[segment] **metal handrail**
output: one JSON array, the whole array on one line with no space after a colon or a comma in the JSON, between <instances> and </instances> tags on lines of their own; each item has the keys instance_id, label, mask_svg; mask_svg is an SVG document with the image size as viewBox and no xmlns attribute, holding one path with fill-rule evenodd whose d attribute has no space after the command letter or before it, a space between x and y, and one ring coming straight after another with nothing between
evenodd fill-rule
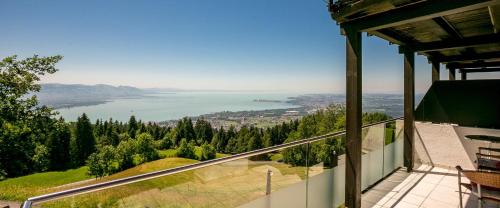
<instances>
[{"instance_id":1,"label":"metal handrail","mask_svg":"<svg viewBox=\"0 0 500 208\"><path fill-rule=\"evenodd\" d=\"M39 203L66 197L78 195L97 191L111 188L137 182L184 172L223 163L271 152L318 141L328 138L344 135L347 131L343 130L309 138L307 139L303 139L269 147L237 154L215 159L177 167L128 177L123 178L76 188L66 190L47 194L28 198L21 206L23 208L30 208L35 203ZM362 128L366 128L372 126L386 123L402 119L404 117L400 117L379 122L363 125Z\"/></svg>"}]
</instances>

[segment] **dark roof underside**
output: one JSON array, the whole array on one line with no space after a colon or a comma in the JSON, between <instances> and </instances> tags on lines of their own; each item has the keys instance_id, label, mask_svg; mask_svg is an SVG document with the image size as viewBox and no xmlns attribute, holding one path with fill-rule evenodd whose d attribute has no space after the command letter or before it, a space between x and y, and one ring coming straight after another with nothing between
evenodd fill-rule
<instances>
[{"instance_id":1,"label":"dark roof underside","mask_svg":"<svg viewBox=\"0 0 500 208\"><path fill-rule=\"evenodd\" d=\"M500 62L500 0L343 0L330 5L330 11L334 20L344 28L350 27L387 40L404 48L408 48L428 57L433 60L445 63L449 66L467 66L471 68L498 67Z\"/></svg>"}]
</instances>

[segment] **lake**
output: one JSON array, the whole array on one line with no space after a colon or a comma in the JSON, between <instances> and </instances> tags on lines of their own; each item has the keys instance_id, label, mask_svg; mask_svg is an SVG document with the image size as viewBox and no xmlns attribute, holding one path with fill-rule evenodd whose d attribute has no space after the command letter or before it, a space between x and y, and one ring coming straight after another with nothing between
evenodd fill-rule
<instances>
[{"instance_id":1,"label":"lake","mask_svg":"<svg viewBox=\"0 0 500 208\"><path fill-rule=\"evenodd\" d=\"M161 121L177 119L187 116L197 116L205 114L226 111L243 111L273 109L283 109L297 107L301 107L286 102L289 97L293 97L300 94L284 93L266 93L244 92L178 92L174 93L157 93L138 98L115 99L103 104L95 105L56 109L62 117L69 121L76 121L77 117L82 115L82 113L86 113L92 121L99 119L107 119L112 118L119 121L127 121L131 115L135 115L137 119L145 121ZM278 100L283 102L256 102L255 99L266 100Z\"/></svg>"}]
</instances>

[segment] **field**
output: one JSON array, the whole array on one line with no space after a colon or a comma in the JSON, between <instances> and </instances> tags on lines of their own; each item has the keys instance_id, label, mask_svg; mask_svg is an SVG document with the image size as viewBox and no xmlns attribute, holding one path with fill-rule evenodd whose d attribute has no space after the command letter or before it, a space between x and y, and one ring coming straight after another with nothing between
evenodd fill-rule
<instances>
[{"instance_id":1,"label":"field","mask_svg":"<svg viewBox=\"0 0 500 208\"><path fill-rule=\"evenodd\" d=\"M22 201L29 197L81 186L125 177L154 171L194 163L197 161L193 160L181 158L167 158L143 164L103 178L101 179L94 179L86 174L88 168L86 167L59 172L52 172L38 173L26 176L4 180L0 182L0 200L17 201Z\"/></svg>"},{"instance_id":2,"label":"field","mask_svg":"<svg viewBox=\"0 0 500 208\"><path fill-rule=\"evenodd\" d=\"M4 180L5 181L0 181L0 200L22 201L28 197L45 193L51 192L51 188L59 186L66 184L84 180L92 178L86 174L87 170L87 167L81 167L81 168L58 172L50 172L38 173L26 176Z\"/></svg>"},{"instance_id":3,"label":"field","mask_svg":"<svg viewBox=\"0 0 500 208\"><path fill-rule=\"evenodd\" d=\"M195 160L176 158L176 152L173 148L168 150L160 150L159 153L162 159L144 164L138 166L97 180L92 180L92 177L87 175L87 167L81 167L76 169L72 169L64 171L55 171L33 174L16 178L8 179L0 182L0 200L17 201L22 201L29 197L52 192L77 186L86 185L93 183L105 181L123 177L130 176L162 169L171 168L196 162ZM201 156L201 148L196 146L195 153L197 156ZM217 153L216 156L218 158L228 156L225 154Z\"/></svg>"},{"instance_id":4,"label":"field","mask_svg":"<svg viewBox=\"0 0 500 208\"><path fill-rule=\"evenodd\" d=\"M239 160L163 177L131 184L93 193L55 201L43 204L43 207L164 207L236 207L252 201L265 195L267 170L273 170L273 177L272 190L276 191L297 183L303 183L306 176L306 167L291 167L285 164L274 161L253 161L242 159ZM323 168L310 168L309 176L321 173ZM123 173L120 177L128 176ZM166 158L165 160L180 158Z\"/></svg>"},{"instance_id":5,"label":"field","mask_svg":"<svg viewBox=\"0 0 500 208\"><path fill-rule=\"evenodd\" d=\"M267 170L273 170L273 182L272 187L273 191L287 187L293 184L303 182L306 176L306 167L292 167L276 161L252 161L244 159L173 175L126 185L96 192L53 201L41 204L41 207L208 207L232 207L242 205L265 195L265 185ZM56 172L40 173L13 179L10 179L0 182L1 200L21 201L31 196L102 182L134 175L195 163L195 160L173 157L166 158L146 163L100 179L93 179L86 175L86 167L62 172ZM322 168L311 170L310 174L322 172ZM172 154L173 150L165 150L162 154ZM280 159L282 155L276 154L273 158Z\"/></svg>"}]
</instances>

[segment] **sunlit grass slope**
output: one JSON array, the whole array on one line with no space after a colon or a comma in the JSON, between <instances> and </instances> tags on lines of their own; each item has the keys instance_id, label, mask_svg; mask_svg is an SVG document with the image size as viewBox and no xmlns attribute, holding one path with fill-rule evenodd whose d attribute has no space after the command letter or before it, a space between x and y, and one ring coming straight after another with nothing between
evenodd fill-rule
<instances>
[{"instance_id":1,"label":"sunlit grass slope","mask_svg":"<svg viewBox=\"0 0 500 208\"><path fill-rule=\"evenodd\" d=\"M52 172L38 173L26 176L4 180L0 182L0 200L22 201L29 197L53 192L62 190L96 183L140 174L164 169L176 167L197 162L196 160L193 160L181 158L165 158L140 165L97 180L87 175L87 167L58 172Z\"/></svg>"},{"instance_id":2,"label":"sunlit grass slope","mask_svg":"<svg viewBox=\"0 0 500 208\"><path fill-rule=\"evenodd\" d=\"M20 201L25 199L30 196L38 195L44 193L50 192L51 188L74 182L80 181L91 178L91 177L86 174L87 170L87 167L82 167L80 168L57 172L50 172L38 173L26 176L4 180L5 181L0 181L0 200L9 200Z\"/></svg>"},{"instance_id":3,"label":"sunlit grass slope","mask_svg":"<svg viewBox=\"0 0 500 208\"><path fill-rule=\"evenodd\" d=\"M190 181L193 177L192 172L187 172L163 177L130 184L92 193L60 200L56 200L42 205L45 207L66 207L70 206L79 207L96 207L101 206L105 207L114 206L119 199L148 190L158 188L172 186L186 181ZM171 168L199 162L196 160L172 157L174 158L166 158L146 163L97 180L92 180L82 184L78 184L72 187L65 187L65 189L102 182L125 177Z\"/></svg>"}]
</instances>

